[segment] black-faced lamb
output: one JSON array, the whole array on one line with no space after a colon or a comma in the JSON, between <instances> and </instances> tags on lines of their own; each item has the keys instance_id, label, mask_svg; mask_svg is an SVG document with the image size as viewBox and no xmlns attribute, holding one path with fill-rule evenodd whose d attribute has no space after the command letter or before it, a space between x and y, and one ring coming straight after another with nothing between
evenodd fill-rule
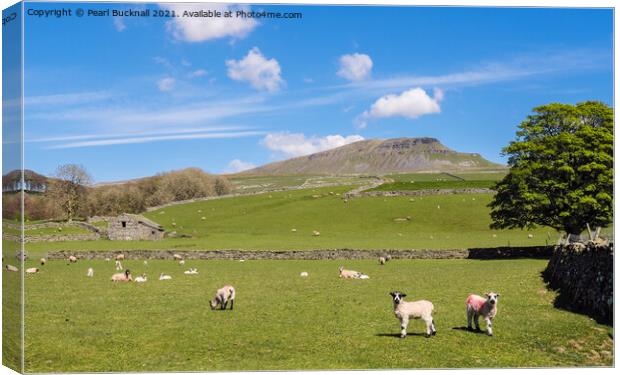
<instances>
[{"instance_id":1,"label":"black-faced lamb","mask_svg":"<svg viewBox=\"0 0 620 375\"><path fill-rule=\"evenodd\" d=\"M399 319L401 328L401 338L405 338L407 335L407 327L410 319L420 319L424 321L426 325L426 338L436 334L436 330L434 325L434 321L432 315L434 308L433 304L429 301L425 300L421 300L412 302L406 302L402 299L407 295L397 291L389 293L392 296L394 308L394 313L397 319Z\"/></svg>"},{"instance_id":2,"label":"black-faced lamb","mask_svg":"<svg viewBox=\"0 0 620 375\"><path fill-rule=\"evenodd\" d=\"M131 275L130 270L125 270L125 272L123 273L117 273L115 274L111 277L111 281L118 282L128 282L133 280L133 279Z\"/></svg>"},{"instance_id":3,"label":"black-faced lamb","mask_svg":"<svg viewBox=\"0 0 620 375\"><path fill-rule=\"evenodd\" d=\"M492 292L485 293L485 297L473 294L469 295L466 301L466 309L467 313L468 329L472 331L472 320L475 322L476 330L480 331L479 322L479 317L482 316L486 323L487 333L489 336L493 336L492 322L497 313L497 306L499 294Z\"/></svg>"},{"instance_id":4,"label":"black-faced lamb","mask_svg":"<svg viewBox=\"0 0 620 375\"><path fill-rule=\"evenodd\" d=\"M230 285L225 285L225 286L217 290L215 296L210 302L211 309L214 311L219 304L221 310L225 310L229 301L230 303L230 310L234 309L233 308L235 296L235 288Z\"/></svg>"}]
</instances>

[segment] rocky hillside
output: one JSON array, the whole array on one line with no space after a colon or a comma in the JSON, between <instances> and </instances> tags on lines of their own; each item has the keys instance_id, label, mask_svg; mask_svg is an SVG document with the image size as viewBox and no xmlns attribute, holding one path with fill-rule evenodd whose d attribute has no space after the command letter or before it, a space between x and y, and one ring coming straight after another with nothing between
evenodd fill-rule
<instances>
[{"instance_id":1,"label":"rocky hillside","mask_svg":"<svg viewBox=\"0 0 620 375\"><path fill-rule=\"evenodd\" d=\"M404 172L443 171L466 171L500 169L505 167L489 161L474 153L462 153L451 150L433 138L398 138L385 140L364 140L330 150L309 155L272 163L245 172L242 174L261 175L320 174L382 174Z\"/></svg>"}]
</instances>

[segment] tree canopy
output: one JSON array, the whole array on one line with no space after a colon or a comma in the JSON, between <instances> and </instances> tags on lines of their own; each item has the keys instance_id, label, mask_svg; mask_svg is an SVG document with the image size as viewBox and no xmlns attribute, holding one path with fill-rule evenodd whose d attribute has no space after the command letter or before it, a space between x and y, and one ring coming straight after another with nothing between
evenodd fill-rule
<instances>
[{"instance_id":1,"label":"tree canopy","mask_svg":"<svg viewBox=\"0 0 620 375\"><path fill-rule=\"evenodd\" d=\"M580 234L588 226L606 226L613 221L613 109L602 102L590 101L574 105L554 103L538 107L519 126L516 139L503 149L503 154L508 156L509 174L496 185L497 193L490 204L492 221L491 228L531 228L537 225L548 226L570 234Z\"/></svg>"}]
</instances>

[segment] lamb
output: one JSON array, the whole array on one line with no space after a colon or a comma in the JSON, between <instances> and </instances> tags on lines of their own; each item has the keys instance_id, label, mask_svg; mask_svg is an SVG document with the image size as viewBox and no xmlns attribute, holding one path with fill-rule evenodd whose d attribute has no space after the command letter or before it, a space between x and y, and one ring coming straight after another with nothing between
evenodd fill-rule
<instances>
[{"instance_id":1,"label":"lamb","mask_svg":"<svg viewBox=\"0 0 620 375\"><path fill-rule=\"evenodd\" d=\"M198 273L198 272L196 268L190 268L190 269L184 272L184 274L191 275L199 274Z\"/></svg>"},{"instance_id":2,"label":"lamb","mask_svg":"<svg viewBox=\"0 0 620 375\"><path fill-rule=\"evenodd\" d=\"M32 267L34 268L27 268L25 272L29 274L31 274L38 273L40 269Z\"/></svg>"},{"instance_id":3,"label":"lamb","mask_svg":"<svg viewBox=\"0 0 620 375\"><path fill-rule=\"evenodd\" d=\"M140 283L147 282L147 276L146 274L142 274L141 276L136 277L135 282Z\"/></svg>"},{"instance_id":4,"label":"lamb","mask_svg":"<svg viewBox=\"0 0 620 375\"><path fill-rule=\"evenodd\" d=\"M165 280L170 280L173 278L169 275L166 275L162 273L161 272L159 279L160 281Z\"/></svg>"},{"instance_id":5,"label":"lamb","mask_svg":"<svg viewBox=\"0 0 620 375\"><path fill-rule=\"evenodd\" d=\"M115 266L116 270L123 270L123 268L121 262L118 260L115 261Z\"/></svg>"},{"instance_id":6,"label":"lamb","mask_svg":"<svg viewBox=\"0 0 620 375\"><path fill-rule=\"evenodd\" d=\"M93 277L94 275L94 271L92 267L90 268L88 268L87 275L87 277Z\"/></svg>"},{"instance_id":7,"label":"lamb","mask_svg":"<svg viewBox=\"0 0 620 375\"><path fill-rule=\"evenodd\" d=\"M210 302L211 309L215 310L218 304L221 310L225 310L229 301L230 303L230 310L232 310L234 305L235 293L235 288L230 285L226 285L219 289L218 289L214 297Z\"/></svg>"},{"instance_id":8,"label":"lamb","mask_svg":"<svg viewBox=\"0 0 620 375\"><path fill-rule=\"evenodd\" d=\"M436 331L432 315L434 308L433 304L429 301L425 300L421 300L412 302L406 302L402 299L407 295L397 291L395 291L390 293L393 299L394 309L394 313L397 319L399 319L401 326L401 338L405 338L407 335L407 328L410 318L417 319L422 319L426 324L426 337L428 338L432 335L436 335Z\"/></svg>"},{"instance_id":9,"label":"lamb","mask_svg":"<svg viewBox=\"0 0 620 375\"><path fill-rule=\"evenodd\" d=\"M6 265L5 268L7 271L14 272L18 272L18 268L12 265Z\"/></svg>"},{"instance_id":10,"label":"lamb","mask_svg":"<svg viewBox=\"0 0 620 375\"><path fill-rule=\"evenodd\" d=\"M68 257L68 259L70 263L76 263L77 261L77 257L76 257L72 255Z\"/></svg>"},{"instance_id":11,"label":"lamb","mask_svg":"<svg viewBox=\"0 0 620 375\"><path fill-rule=\"evenodd\" d=\"M177 261L179 261L183 260L183 257L180 255L175 253L174 255L173 253L173 259Z\"/></svg>"},{"instance_id":12,"label":"lamb","mask_svg":"<svg viewBox=\"0 0 620 375\"><path fill-rule=\"evenodd\" d=\"M308 277L308 272L304 272L306 271L300 273L300 277Z\"/></svg>"},{"instance_id":13,"label":"lamb","mask_svg":"<svg viewBox=\"0 0 620 375\"><path fill-rule=\"evenodd\" d=\"M115 259L118 261L123 260L125 259L125 255L123 254L120 254L116 255Z\"/></svg>"},{"instance_id":14,"label":"lamb","mask_svg":"<svg viewBox=\"0 0 620 375\"><path fill-rule=\"evenodd\" d=\"M112 276L111 281L118 282L116 281L128 282L133 280L129 270L128 269L123 273L117 273Z\"/></svg>"},{"instance_id":15,"label":"lamb","mask_svg":"<svg viewBox=\"0 0 620 375\"><path fill-rule=\"evenodd\" d=\"M41 258L40 260L40 264L43 265L47 264L46 263L46 259L45 258Z\"/></svg>"},{"instance_id":16,"label":"lamb","mask_svg":"<svg viewBox=\"0 0 620 375\"><path fill-rule=\"evenodd\" d=\"M369 276L361 273L361 272L350 270L345 270L343 266L339 266L339 277L342 278L350 278L365 279L369 279Z\"/></svg>"},{"instance_id":17,"label":"lamb","mask_svg":"<svg viewBox=\"0 0 620 375\"><path fill-rule=\"evenodd\" d=\"M379 256L379 263L380 265L384 265L386 262L387 261L385 257L381 256L380 258Z\"/></svg>"},{"instance_id":18,"label":"lamb","mask_svg":"<svg viewBox=\"0 0 620 375\"><path fill-rule=\"evenodd\" d=\"M185 265L185 261L184 260L180 260L179 263L179 265L182 265L180 266Z\"/></svg>"},{"instance_id":19,"label":"lamb","mask_svg":"<svg viewBox=\"0 0 620 375\"><path fill-rule=\"evenodd\" d=\"M314 230L312 234L314 236L320 236L320 232L315 230Z\"/></svg>"},{"instance_id":20,"label":"lamb","mask_svg":"<svg viewBox=\"0 0 620 375\"><path fill-rule=\"evenodd\" d=\"M486 323L487 333L489 336L493 336L492 325L492 321L497 313L497 305L499 294L492 292L488 293L485 293L485 297L473 294L469 295L466 301L467 318L468 324L468 329L472 331L472 320L474 321L477 331L480 331L478 318L482 315Z\"/></svg>"}]
</instances>

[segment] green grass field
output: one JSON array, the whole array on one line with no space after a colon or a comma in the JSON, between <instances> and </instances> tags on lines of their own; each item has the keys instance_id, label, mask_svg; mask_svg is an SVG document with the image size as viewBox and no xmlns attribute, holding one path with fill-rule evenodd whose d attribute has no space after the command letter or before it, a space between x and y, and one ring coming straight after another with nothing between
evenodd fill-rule
<instances>
[{"instance_id":1,"label":"green grass field","mask_svg":"<svg viewBox=\"0 0 620 375\"><path fill-rule=\"evenodd\" d=\"M150 276L148 283L113 283L108 280L114 272L114 262L84 261L69 265L62 261L49 261L38 274L26 276L26 348L25 371L30 372L177 371L408 368L603 366L612 366L612 327L597 324L587 317L552 307L555 293L547 290L540 275L546 264L544 260L479 261L471 260L393 260L383 267L372 261L190 261L183 268L174 261L152 261L146 266L140 261L127 261L123 264L137 274L145 272ZM396 289L408 294L407 300L428 299L434 303L437 336L427 339L422 336L423 323L414 320L410 325L409 338L398 339L399 324L393 313L389 292ZM466 323L464 301L469 292L483 293L490 290L500 293L499 312L494 324L495 337L461 330ZM234 311L210 311L208 304L214 290L229 282L238 290ZM340 264L370 274L370 280L344 280L337 277ZM161 271L173 275L171 281L157 281L156 277ZM196 276L183 275L182 270L196 266L200 273ZM19 274L4 272L6 282L16 282ZM85 277L88 266L95 268L95 278ZM309 271L309 278L299 278L300 271Z\"/></svg>"},{"instance_id":2,"label":"green grass field","mask_svg":"<svg viewBox=\"0 0 620 375\"><path fill-rule=\"evenodd\" d=\"M43 254L51 250L184 249L243 249L270 250L351 248L360 249L445 249L482 247L542 245L555 243L559 235L550 228L539 228L531 231L513 230L489 230L489 202L492 194L463 194L417 197L392 197L356 198L345 202L340 194L350 190L349 186L290 191L198 202L168 207L147 213L147 217L163 225L167 232L174 231L192 238L168 238L161 241L76 241L26 244L30 254ZM320 237L311 236L314 230L320 231ZM408 216L412 220L403 222L397 220Z\"/></svg>"},{"instance_id":3,"label":"green grass field","mask_svg":"<svg viewBox=\"0 0 620 375\"><path fill-rule=\"evenodd\" d=\"M476 188L492 188L496 185L494 181L484 180L448 180L444 181L431 181L409 182L402 182L386 183L367 191L411 191L433 189L453 189Z\"/></svg>"}]
</instances>

